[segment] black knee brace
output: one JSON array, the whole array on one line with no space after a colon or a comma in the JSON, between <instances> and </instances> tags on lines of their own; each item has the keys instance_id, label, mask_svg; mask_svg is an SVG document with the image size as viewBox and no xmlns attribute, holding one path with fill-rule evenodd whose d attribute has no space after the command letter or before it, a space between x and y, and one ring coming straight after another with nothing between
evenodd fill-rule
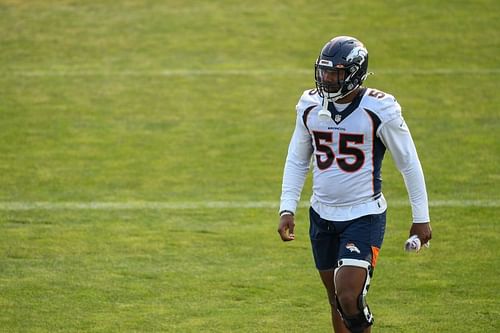
<instances>
[{"instance_id":1,"label":"black knee brace","mask_svg":"<svg viewBox=\"0 0 500 333\"><path fill-rule=\"evenodd\" d=\"M374 323L373 316L366 302L366 295L368 291L372 272L370 263L364 260L348 259L341 259L338 266L335 270L334 275L336 275L337 270L343 266L353 266L367 269L367 273L364 286L361 294L359 295L357 305L360 311L358 314L351 316L347 316L342 309L337 297L336 298L337 308L347 328L353 333L361 333Z\"/></svg>"},{"instance_id":2,"label":"black knee brace","mask_svg":"<svg viewBox=\"0 0 500 333\"><path fill-rule=\"evenodd\" d=\"M342 315L343 320L347 328L353 333L363 333L364 330L373 324L373 317L369 323L364 313L361 312L354 316L350 316Z\"/></svg>"}]
</instances>

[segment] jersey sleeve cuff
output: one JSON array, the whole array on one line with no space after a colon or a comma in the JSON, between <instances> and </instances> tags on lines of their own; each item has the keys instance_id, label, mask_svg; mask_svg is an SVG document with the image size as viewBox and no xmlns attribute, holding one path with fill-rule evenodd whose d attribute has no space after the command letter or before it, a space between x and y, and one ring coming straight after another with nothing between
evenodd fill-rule
<instances>
[{"instance_id":1,"label":"jersey sleeve cuff","mask_svg":"<svg viewBox=\"0 0 500 333\"><path fill-rule=\"evenodd\" d=\"M297 202L296 202L293 200L282 200L280 204L279 213L286 211L291 213L294 215L296 211L297 206Z\"/></svg>"},{"instance_id":2,"label":"jersey sleeve cuff","mask_svg":"<svg viewBox=\"0 0 500 333\"><path fill-rule=\"evenodd\" d=\"M413 223L429 223L430 221L430 219L428 218L424 219L413 219Z\"/></svg>"}]
</instances>

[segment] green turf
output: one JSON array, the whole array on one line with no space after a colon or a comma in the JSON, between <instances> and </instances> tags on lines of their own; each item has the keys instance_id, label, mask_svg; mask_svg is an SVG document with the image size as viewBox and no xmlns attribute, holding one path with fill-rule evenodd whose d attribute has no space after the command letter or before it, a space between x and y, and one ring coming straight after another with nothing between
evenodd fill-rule
<instances>
[{"instance_id":1,"label":"green turf","mask_svg":"<svg viewBox=\"0 0 500 333\"><path fill-rule=\"evenodd\" d=\"M500 5L497 1L338 1L334 2L288 1L30 1L0 0L0 203L153 201L172 203L222 201L278 203L283 164L295 117L294 107L302 91L313 86L313 63L323 43L337 34L351 34L363 40L370 53L370 76L366 84L394 94L402 106L425 170L430 202L457 200L495 203L490 207L431 206L434 234L432 248L417 255L406 255L401 248L411 220L410 207L390 204L407 200L404 185L389 156L384 163L384 191L389 202L387 234L369 296L376 321L373 332L496 332L500 330L499 274L500 128L498 105ZM276 234L276 208L203 208L199 209L77 210L0 210L0 332L329 332L328 302L312 262L307 235L307 210L298 210L297 241L284 245ZM305 201L310 194L310 178L302 195Z\"/></svg>"}]
</instances>

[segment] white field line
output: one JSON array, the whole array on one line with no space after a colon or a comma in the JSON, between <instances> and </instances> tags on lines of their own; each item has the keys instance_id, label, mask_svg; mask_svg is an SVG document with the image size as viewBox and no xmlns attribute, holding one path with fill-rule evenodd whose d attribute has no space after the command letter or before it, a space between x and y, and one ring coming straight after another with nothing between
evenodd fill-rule
<instances>
[{"instance_id":1,"label":"white field line","mask_svg":"<svg viewBox=\"0 0 500 333\"><path fill-rule=\"evenodd\" d=\"M84 69L70 69L38 70L4 70L2 75L6 76L11 75L23 77L83 77L87 76L108 77L118 76L131 77L149 76L180 77L207 76L278 76L301 75L312 75L314 69L178 69L152 70L134 70L110 71L95 69L84 70ZM479 69L463 68L451 68L449 69L442 68L438 69L387 69L373 70L373 74L388 75L489 75L496 75L500 74L500 68L483 68Z\"/></svg>"},{"instance_id":2,"label":"white field line","mask_svg":"<svg viewBox=\"0 0 500 333\"><path fill-rule=\"evenodd\" d=\"M52 210L184 210L207 209L278 209L279 205L278 201L207 201L185 202L162 202L140 201L131 201L129 202L0 202L0 211ZM500 200L436 200L428 203L432 207L500 207ZM410 206L407 201L388 200L389 207L401 207ZM308 207L309 203L306 201L301 201L299 207Z\"/></svg>"}]
</instances>

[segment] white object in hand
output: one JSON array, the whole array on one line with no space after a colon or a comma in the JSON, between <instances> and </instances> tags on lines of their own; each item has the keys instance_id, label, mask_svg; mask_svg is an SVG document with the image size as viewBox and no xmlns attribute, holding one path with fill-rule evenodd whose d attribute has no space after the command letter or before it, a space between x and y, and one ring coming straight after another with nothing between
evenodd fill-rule
<instances>
[{"instance_id":1,"label":"white object in hand","mask_svg":"<svg viewBox=\"0 0 500 333\"><path fill-rule=\"evenodd\" d=\"M406 240L404 249L405 249L406 252L417 252L420 250L421 246L421 242L417 235L413 235L408 239Z\"/></svg>"}]
</instances>

